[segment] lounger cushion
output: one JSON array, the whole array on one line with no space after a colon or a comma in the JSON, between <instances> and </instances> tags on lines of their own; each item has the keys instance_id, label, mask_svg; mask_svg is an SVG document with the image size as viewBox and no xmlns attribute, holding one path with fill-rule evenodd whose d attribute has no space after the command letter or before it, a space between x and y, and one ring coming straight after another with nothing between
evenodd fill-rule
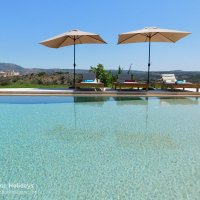
<instances>
[{"instance_id":1,"label":"lounger cushion","mask_svg":"<svg viewBox=\"0 0 200 200\"><path fill-rule=\"evenodd\" d=\"M82 82L94 82L94 80L85 80Z\"/></svg>"},{"instance_id":2,"label":"lounger cushion","mask_svg":"<svg viewBox=\"0 0 200 200\"><path fill-rule=\"evenodd\" d=\"M176 84L184 84L185 82L185 80L178 80L177 79Z\"/></svg>"},{"instance_id":3,"label":"lounger cushion","mask_svg":"<svg viewBox=\"0 0 200 200\"><path fill-rule=\"evenodd\" d=\"M135 82L135 80L125 80L125 82Z\"/></svg>"},{"instance_id":4,"label":"lounger cushion","mask_svg":"<svg viewBox=\"0 0 200 200\"><path fill-rule=\"evenodd\" d=\"M177 81L171 80L165 80L164 83L175 83Z\"/></svg>"}]
</instances>

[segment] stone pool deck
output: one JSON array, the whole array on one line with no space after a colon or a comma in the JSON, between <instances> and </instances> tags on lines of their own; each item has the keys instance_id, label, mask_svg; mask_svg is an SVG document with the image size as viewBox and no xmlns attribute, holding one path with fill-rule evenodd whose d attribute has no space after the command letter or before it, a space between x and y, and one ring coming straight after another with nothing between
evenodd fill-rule
<instances>
[{"instance_id":1,"label":"stone pool deck","mask_svg":"<svg viewBox=\"0 0 200 200\"><path fill-rule=\"evenodd\" d=\"M200 92L196 92L192 89L188 89L184 91L180 90L173 91L167 90L150 90L146 92L145 90L127 90L121 91L108 88L105 89L105 91L84 90L63 89L50 89L30 88L1 88L0 91L0 96L32 96L30 95L37 96L88 96L125 96L146 97L200 97Z\"/></svg>"}]
</instances>

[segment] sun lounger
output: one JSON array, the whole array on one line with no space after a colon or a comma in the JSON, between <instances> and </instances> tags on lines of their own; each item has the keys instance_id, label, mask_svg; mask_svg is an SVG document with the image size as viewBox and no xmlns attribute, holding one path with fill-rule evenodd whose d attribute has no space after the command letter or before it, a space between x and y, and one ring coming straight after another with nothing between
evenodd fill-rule
<instances>
[{"instance_id":1,"label":"sun lounger","mask_svg":"<svg viewBox=\"0 0 200 200\"><path fill-rule=\"evenodd\" d=\"M198 83L193 83L187 82L184 80L177 80L174 74L162 74L162 79L161 88L166 88L166 89L170 88L173 92L176 89L181 89L185 90L185 88L196 88L196 91L199 92L200 84Z\"/></svg>"},{"instance_id":2,"label":"sun lounger","mask_svg":"<svg viewBox=\"0 0 200 200\"><path fill-rule=\"evenodd\" d=\"M84 75L83 73L83 78L82 82L78 83L75 84L75 89L82 88L94 88L95 90L98 89L103 90L104 88L104 84L100 82L98 82L94 73L85 73Z\"/></svg>"},{"instance_id":3,"label":"sun lounger","mask_svg":"<svg viewBox=\"0 0 200 200\"><path fill-rule=\"evenodd\" d=\"M169 84L176 83L177 80L174 74L162 74L161 76L162 78L161 79L162 83L168 84L169 82Z\"/></svg>"},{"instance_id":4,"label":"sun lounger","mask_svg":"<svg viewBox=\"0 0 200 200\"><path fill-rule=\"evenodd\" d=\"M113 85L115 89L115 90L119 88L120 90L124 88L126 89L129 88L137 88L139 90L141 88L143 89L144 87L147 91L148 88L148 84L144 83L136 82L136 81L131 79L131 75L127 74L120 74L119 73L117 82L114 82Z\"/></svg>"}]
</instances>

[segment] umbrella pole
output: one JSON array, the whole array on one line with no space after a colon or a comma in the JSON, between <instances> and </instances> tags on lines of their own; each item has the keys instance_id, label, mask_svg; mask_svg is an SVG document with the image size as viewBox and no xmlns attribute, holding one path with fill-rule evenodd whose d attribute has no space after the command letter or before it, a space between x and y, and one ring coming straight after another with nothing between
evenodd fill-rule
<instances>
[{"instance_id":1,"label":"umbrella pole","mask_svg":"<svg viewBox=\"0 0 200 200\"><path fill-rule=\"evenodd\" d=\"M148 65L148 77L147 81L148 87L149 89L150 75L150 55L151 41L151 37L149 37L149 52Z\"/></svg>"},{"instance_id":2,"label":"umbrella pole","mask_svg":"<svg viewBox=\"0 0 200 200\"><path fill-rule=\"evenodd\" d=\"M75 60L75 37L74 39L74 75L73 86L75 89L75 65L76 67Z\"/></svg>"}]
</instances>

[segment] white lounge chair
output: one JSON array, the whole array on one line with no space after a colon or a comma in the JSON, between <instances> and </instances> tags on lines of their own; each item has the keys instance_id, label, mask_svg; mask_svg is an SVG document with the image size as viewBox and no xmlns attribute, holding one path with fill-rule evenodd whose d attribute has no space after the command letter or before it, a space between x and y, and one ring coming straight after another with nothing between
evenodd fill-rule
<instances>
[{"instance_id":1,"label":"white lounge chair","mask_svg":"<svg viewBox=\"0 0 200 200\"><path fill-rule=\"evenodd\" d=\"M168 83L176 83L177 80L174 74L163 74L161 75L162 79L161 77L162 82L167 84Z\"/></svg>"},{"instance_id":2,"label":"white lounge chair","mask_svg":"<svg viewBox=\"0 0 200 200\"><path fill-rule=\"evenodd\" d=\"M176 88L177 89L183 88L181 89L185 90L185 88L195 88L197 92L199 92L200 84L198 83L193 83L187 82L184 80L177 80L174 74L162 74L162 79L161 88L167 88L165 89L170 88L173 92Z\"/></svg>"}]
</instances>

